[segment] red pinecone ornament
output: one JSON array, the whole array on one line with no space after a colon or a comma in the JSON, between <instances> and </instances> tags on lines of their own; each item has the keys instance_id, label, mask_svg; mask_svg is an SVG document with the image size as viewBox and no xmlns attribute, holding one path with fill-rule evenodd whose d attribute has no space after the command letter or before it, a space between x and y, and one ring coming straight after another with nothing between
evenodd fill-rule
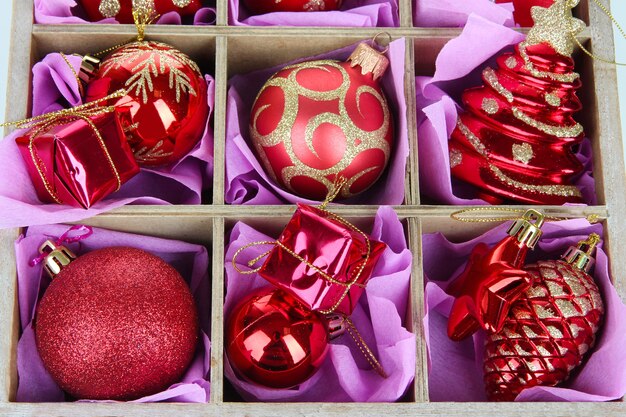
<instances>
[{"instance_id":1,"label":"red pinecone ornament","mask_svg":"<svg viewBox=\"0 0 626 417\"><path fill-rule=\"evenodd\" d=\"M572 184L572 179L584 169L571 148L584 140L583 128L571 116L583 107L575 92L582 84L578 74L574 72L574 62L571 57L574 46L573 35L585 26L582 22L571 17L571 2L565 5L563 0L558 0L549 9L538 7L531 9L535 24L525 41L516 46L514 54L507 53L497 58L498 69L486 68L483 72L484 85L464 91L463 102L466 112L460 115L449 143L450 163L452 175L479 188L478 196L493 204L508 200L524 203L558 205L583 202L580 190Z\"/></svg>"},{"instance_id":2,"label":"red pinecone ornament","mask_svg":"<svg viewBox=\"0 0 626 417\"><path fill-rule=\"evenodd\" d=\"M600 238L594 233L589 240L579 243L579 248L571 247L561 260L539 262L524 268L535 277L535 284L512 307L502 330L487 337L484 360L484 379L488 398L497 401L513 401L523 389L535 386L554 386L566 380L572 371L582 363L584 356L594 344L597 332L600 327L604 311L603 303L600 292L592 277L586 271L592 265L591 252ZM585 253L579 249L584 245L589 247Z\"/></svg>"}]
</instances>

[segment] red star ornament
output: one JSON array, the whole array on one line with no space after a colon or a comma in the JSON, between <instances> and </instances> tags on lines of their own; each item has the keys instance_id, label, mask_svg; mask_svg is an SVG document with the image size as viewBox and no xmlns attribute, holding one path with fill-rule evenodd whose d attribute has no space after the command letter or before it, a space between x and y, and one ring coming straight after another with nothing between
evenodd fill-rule
<instances>
[{"instance_id":1,"label":"red star ornament","mask_svg":"<svg viewBox=\"0 0 626 417\"><path fill-rule=\"evenodd\" d=\"M528 210L521 219L513 223L508 232L508 236L490 249L486 243L480 243L473 249L465 269L447 291L456 298L454 302L448 322L448 337L456 341L464 339L482 328L490 332L496 332L501 329L513 302L520 298L532 284L534 278L526 271L522 270L528 250L533 248L541 235L540 227L543 223L543 215L533 210ZM529 221L533 219L538 220L534 224Z\"/></svg>"}]
</instances>

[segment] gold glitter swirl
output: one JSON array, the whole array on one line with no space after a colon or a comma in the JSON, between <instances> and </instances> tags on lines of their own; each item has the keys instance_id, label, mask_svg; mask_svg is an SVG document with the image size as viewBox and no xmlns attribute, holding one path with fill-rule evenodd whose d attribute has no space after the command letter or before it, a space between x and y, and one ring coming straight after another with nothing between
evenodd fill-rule
<instances>
[{"instance_id":1,"label":"gold glitter swirl","mask_svg":"<svg viewBox=\"0 0 626 417\"><path fill-rule=\"evenodd\" d=\"M487 157L487 154L485 146L475 134L462 122L460 118L457 121L457 126L461 132L471 144L480 155Z\"/></svg>"},{"instance_id":2,"label":"gold glitter swirl","mask_svg":"<svg viewBox=\"0 0 626 417\"><path fill-rule=\"evenodd\" d=\"M583 133L583 127L578 123L572 126L556 126L541 122L533 118L525 113L517 107L513 107L512 109L514 117L526 124L539 130L546 134L561 138L567 138L576 137Z\"/></svg>"},{"instance_id":3,"label":"gold glitter swirl","mask_svg":"<svg viewBox=\"0 0 626 417\"><path fill-rule=\"evenodd\" d=\"M492 68L488 67L483 70L483 77L490 87L494 89L498 93L502 96L510 103L514 102L514 97L511 91L507 89L500 83L496 73Z\"/></svg>"},{"instance_id":4,"label":"gold glitter swirl","mask_svg":"<svg viewBox=\"0 0 626 417\"><path fill-rule=\"evenodd\" d=\"M524 61L525 67L534 77L546 79L550 79L555 81L567 83L571 83L580 77L578 73L572 72L567 74L563 74L551 72L546 72L536 69L529 57L525 47L529 46L528 43L525 41L519 44L519 49L520 55Z\"/></svg>"},{"instance_id":5,"label":"gold glitter swirl","mask_svg":"<svg viewBox=\"0 0 626 417\"><path fill-rule=\"evenodd\" d=\"M392 146L384 139L391 126L391 116L385 97L369 85L360 86L356 92L357 108L360 114L360 99L363 94L368 94L374 97L380 105L383 113L383 122L376 131L366 131L356 126L348 114L346 107L346 98L350 85L350 77L346 70L337 60L319 60L287 66L282 71L293 69L286 77L271 77L257 95L257 100L266 89L271 87L280 88L284 95L284 111L279 122L274 130L266 135L262 135L258 130L257 123L262 112L268 109L269 105L260 106L252 116L250 131L254 145L266 170L275 181L283 183L291 192L295 192L291 184L292 179L297 176L306 176L314 178L330 190L333 185L333 178L349 166L357 155L368 149L378 149L382 151L385 159L383 166L389 161ZM306 164L297 156L290 138L293 127L299 112L299 99L302 97L315 101L325 101L338 100L338 114L328 112L319 114L309 120L305 128L305 144L314 156L318 156L313 144L314 133L324 123L340 128L346 139L346 150L340 161L325 169L317 169ZM337 88L327 91L308 90L297 82L298 72L307 69L315 69L329 72L333 69L339 71L342 77L342 82ZM275 173L263 148L275 146L280 143L282 144L293 165L283 168L280 173ZM351 177L341 191L341 196L345 198L351 197L350 186L361 177L380 167L370 167Z\"/></svg>"},{"instance_id":6,"label":"gold glitter swirl","mask_svg":"<svg viewBox=\"0 0 626 417\"><path fill-rule=\"evenodd\" d=\"M510 186L524 191L548 195L553 195L565 197L581 197L580 191L576 186L556 185L536 185L523 183L510 178L494 165L490 164L489 167L498 180Z\"/></svg>"}]
</instances>

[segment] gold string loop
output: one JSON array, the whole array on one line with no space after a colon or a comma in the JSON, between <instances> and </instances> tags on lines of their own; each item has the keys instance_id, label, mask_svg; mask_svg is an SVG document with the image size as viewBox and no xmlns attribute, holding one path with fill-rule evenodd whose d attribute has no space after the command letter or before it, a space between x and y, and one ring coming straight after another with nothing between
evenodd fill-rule
<instances>
[{"instance_id":1,"label":"gold string loop","mask_svg":"<svg viewBox=\"0 0 626 417\"><path fill-rule=\"evenodd\" d=\"M74 68L69 61L69 60L66 55L62 52L59 53L71 71L74 76L77 83L78 88L80 97L83 98L85 95L84 88L81 79L80 79L78 74Z\"/></svg>"},{"instance_id":2,"label":"gold string loop","mask_svg":"<svg viewBox=\"0 0 626 417\"><path fill-rule=\"evenodd\" d=\"M468 223L485 223L523 220L522 214L523 214L528 210L503 207L472 207L456 211L450 214L451 218L457 221ZM601 218L596 214L588 214L585 218L591 225L598 222ZM567 219L569 217L561 217L546 215L544 214L544 220L558 221ZM484 213L490 213L495 214L502 213L508 213L511 215L493 216L480 216ZM478 213L477 217L470 214L475 214Z\"/></svg>"},{"instance_id":3,"label":"gold string loop","mask_svg":"<svg viewBox=\"0 0 626 417\"><path fill-rule=\"evenodd\" d=\"M144 40L146 27L154 22L160 16L155 12L154 0L133 0L133 11L132 13L135 25L137 29L137 41L141 42Z\"/></svg>"},{"instance_id":4,"label":"gold string loop","mask_svg":"<svg viewBox=\"0 0 626 417\"><path fill-rule=\"evenodd\" d=\"M372 351L368 346L358 330L351 319L347 316L343 314L343 320L346 325L346 329L349 334L357 346L372 368L383 378L387 378L388 376L382 365L378 360L375 355Z\"/></svg>"},{"instance_id":5,"label":"gold string loop","mask_svg":"<svg viewBox=\"0 0 626 417\"><path fill-rule=\"evenodd\" d=\"M626 66L626 63L623 63L597 56L583 46L576 36L572 26L572 17L567 19L568 28L570 35L579 48L587 55L593 59L598 61L617 66ZM593 1L613 23L624 39L626 39L626 32L619 23L607 7L602 4L599 0L593 0ZM572 8L576 6L578 0L567 0L564 4L565 12L567 7Z\"/></svg>"}]
</instances>

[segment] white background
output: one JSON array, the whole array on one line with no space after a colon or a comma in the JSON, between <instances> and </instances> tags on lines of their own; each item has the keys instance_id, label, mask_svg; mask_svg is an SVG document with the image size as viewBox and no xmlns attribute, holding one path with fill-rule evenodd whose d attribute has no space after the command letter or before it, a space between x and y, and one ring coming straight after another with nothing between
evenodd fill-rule
<instances>
[{"instance_id":1,"label":"white background","mask_svg":"<svg viewBox=\"0 0 626 417\"><path fill-rule=\"evenodd\" d=\"M9 48L11 28L12 0L0 0L3 4L0 8L0 120L4 120L6 102L5 98L6 94L6 81L7 77ZM621 113L622 132L626 134L626 67L618 67L619 89ZM617 20L622 26L626 28L626 2L623 0L612 0L612 12ZM623 39L616 29L615 34L617 62L626 62L626 39ZM589 7L596 7L593 3ZM31 0L18 0L21 1L33 1Z\"/></svg>"}]
</instances>

